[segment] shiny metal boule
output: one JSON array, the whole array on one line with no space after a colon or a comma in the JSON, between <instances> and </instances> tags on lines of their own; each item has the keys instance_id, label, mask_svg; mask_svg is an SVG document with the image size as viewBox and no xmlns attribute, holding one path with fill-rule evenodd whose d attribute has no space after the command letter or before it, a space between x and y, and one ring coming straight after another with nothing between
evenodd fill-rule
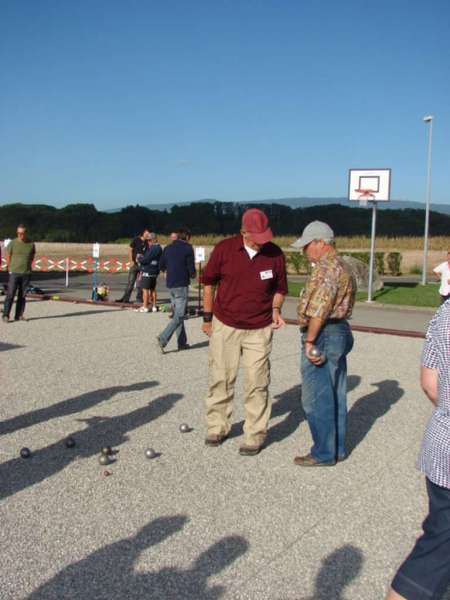
<instances>
[{"instance_id":1,"label":"shiny metal boule","mask_svg":"<svg viewBox=\"0 0 450 600\"><path fill-rule=\"evenodd\" d=\"M110 464L110 460L108 455L101 454L99 457L99 461L100 465L105 466Z\"/></svg>"},{"instance_id":2,"label":"shiny metal boule","mask_svg":"<svg viewBox=\"0 0 450 600\"><path fill-rule=\"evenodd\" d=\"M309 357L313 358L320 359L322 364L324 363L326 359L326 355L318 348L314 346L310 349L309 353Z\"/></svg>"},{"instance_id":3,"label":"shiny metal boule","mask_svg":"<svg viewBox=\"0 0 450 600\"><path fill-rule=\"evenodd\" d=\"M108 456L112 454L112 448L110 446L106 446L101 449L101 454L105 456Z\"/></svg>"},{"instance_id":4,"label":"shiny metal boule","mask_svg":"<svg viewBox=\"0 0 450 600\"><path fill-rule=\"evenodd\" d=\"M147 459L153 459L157 457L157 454L153 448L147 448L145 451L145 455Z\"/></svg>"},{"instance_id":5,"label":"shiny metal boule","mask_svg":"<svg viewBox=\"0 0 450 600\"><path fill-rule=\"evenodd\" d=\"M20 454L21 458L26 459L30 457L31 456L31 452L29 448L25 447L20 450Z\"/></svg>"},{"instance_id":6,"label":"shiny metal boule","mask_svg":"<svg viewBox=\"0 0 450 600\"><path fill-rule=\"evenodd\" d=\"M179 427L180 432L182 433L186 433L190 431L191 430L188 424L184 423L182 423Z\"/></svg>"}]
</instances>

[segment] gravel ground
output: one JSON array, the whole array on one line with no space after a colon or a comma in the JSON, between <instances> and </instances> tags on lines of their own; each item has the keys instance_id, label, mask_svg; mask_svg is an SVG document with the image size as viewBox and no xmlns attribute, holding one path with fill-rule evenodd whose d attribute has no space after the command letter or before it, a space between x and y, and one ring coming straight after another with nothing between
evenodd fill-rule
<instances>
[{"instance_id":1,"label":"gravel ground","mask_svg":"<svg viewBox=\"0 0 450 600\"><path fill-rule=\"evenodd\" d=\"M0 324L0 371L2 375L2 401L0 407L0 490L1 600L52 599L241 600L380 600L394 571L414 543L427 508L423 477L415 469L415 461L430 408L417 383L422 340L358 334L349 363L349 458L334 468L303 470L292 464L296 452L309 450L310 439L299 401L297 330L291 326L276 334L272 359L273 416L266 449L256 457L242 457L237 454L242 432L242 387L239 379L232 438L218 449L204 447L203 401L207 379L207 346L197 318L186 322L192 350L177 353L173 340L170 353L160 355L154 338L167 322L167 316L54 302L30 302L27 309L28 323ZM101 446L112 445L117 451L107 477L97 460ZM34 454L28 461L17 457L22 446L28 446ZM152 461L145 458L144 449L152 446L160 455ZM68 434L76 439L76 447L68 450L63 443ZM194 429L182 435L178 429L182 421Z\"/></svg>"}]
</instances>

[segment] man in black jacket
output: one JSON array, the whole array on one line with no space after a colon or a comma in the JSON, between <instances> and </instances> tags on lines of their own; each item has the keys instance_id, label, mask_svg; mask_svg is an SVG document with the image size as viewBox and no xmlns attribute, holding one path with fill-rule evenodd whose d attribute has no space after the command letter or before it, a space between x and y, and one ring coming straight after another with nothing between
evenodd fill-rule
<instances>
[{"instance_id":1,"label":"man in black jacket","mask_svg":"<svg viewBox=\"0 0 450 600\"><path fill-rule=\"evenodd\" d=\"M138 254L143 254L147 248L147 242L150 232L146 227L142 233L131 241L129 247L129 258L130 266L128 276L127 286L121 298L116 300L116 302L126 303L130 303L130 297L135 285L135 283L139 273L139 268L136 258ZM136 302L140 303L143 301L142 288L136 288Z\"/></svg>"},{"instance_id":2,"label":"man in black jacket","mask_svg":"<svg viewBox=\"0 0 450 600\"><path fill-rule=\"evenodd\" d=\"M196 276L194 256L193 249L189 242L191 235L187 229L181 229L177 231L178 239L174 241L164 249L160 263L160 270L166 273L166 285L169 290L173 307L173 316L166 328L157 337L157 341L162 353L164 353L164 349L175 332L177 336L178 350L183 350L188 348L186 333L184 325L184 320L188 299L188 292L190 280Z\"/></svg>"}]
</instances>

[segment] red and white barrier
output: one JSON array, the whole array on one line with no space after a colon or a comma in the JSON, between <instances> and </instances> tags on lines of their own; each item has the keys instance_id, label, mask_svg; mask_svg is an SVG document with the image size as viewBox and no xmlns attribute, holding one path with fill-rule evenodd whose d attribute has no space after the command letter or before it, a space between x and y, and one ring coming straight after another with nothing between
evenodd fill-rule
<instances>
[{"instance_id":1,"label":"red and white barrier","mask_svg":"<svg viewBox=\"0 0 450 600\"><path fill-rule=\"evenodd\" d=\"M64 272L77 271L84 271L90 273L94 271L112 273L123 272L127 272L131 266L130 262L113 258L96 261L92 256L85 259L74 259L70 257L55 260L45 256L35 258L32 265L33 271L42 272L53 272L60 271ZM7 267L6 259L2 257L0 270L6 271Z\"/></svg>"}]
</instances>

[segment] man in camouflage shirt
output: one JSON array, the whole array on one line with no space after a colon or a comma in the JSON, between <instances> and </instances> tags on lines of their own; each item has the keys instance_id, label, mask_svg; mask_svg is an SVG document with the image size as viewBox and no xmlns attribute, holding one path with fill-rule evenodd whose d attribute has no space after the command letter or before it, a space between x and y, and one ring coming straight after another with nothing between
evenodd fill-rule
<instances>
[{"instance_id":1,"label":"man in camouflage shirt","mask_svg":"<svg viewBox=\"0 0 450 600\"><path fill-rule=\"evenodd\" d=\"M349 267L337 254L334 245L334 232L328 225L319 221L314 221L306 227L301 237L293 244L293 248L302 248L307 258L312 265L312 270L299 299L298 314L302 337L301 373L302 377L302 402L313 440L313 445L308 455L295 457L294 462L300 466L331 466L346 456L345 442L347 413L347 366L346 357L353 347L353 337L347 320L351 315L355 299L356 283ZM321 353L317 357L317 350Z\"/></svg>"}]
</instances>

